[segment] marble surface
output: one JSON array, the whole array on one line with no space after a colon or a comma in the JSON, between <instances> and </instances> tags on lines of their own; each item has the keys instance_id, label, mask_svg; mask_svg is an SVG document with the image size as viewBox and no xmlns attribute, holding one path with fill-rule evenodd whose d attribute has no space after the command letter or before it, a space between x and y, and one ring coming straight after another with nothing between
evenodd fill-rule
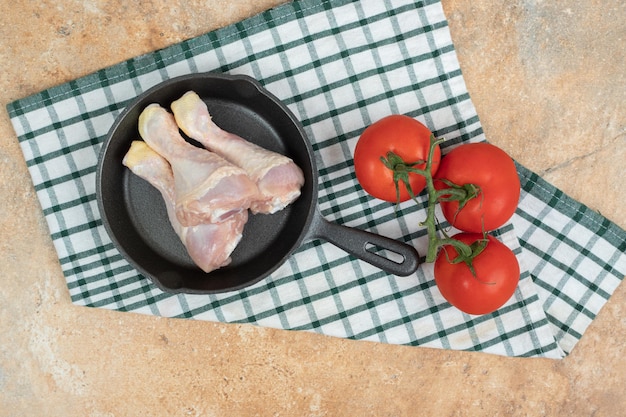
<instances>
[{"instance_id":1,"label":"marble surface","mask_svg":"<svg viewBox=\"0 0 626 417\"><path fill-rule=\"evenodd\" d=\"M158 318L72 306L18 143L5 110L0 113L0 126L0 416L357 416L505 416L618 416L626 407L626 288L621 285L571 354L562 361L509 358L488 355L350 341L306 333L273 330L255 327ZM621 1L443 0L467 85L489 139L561 189L626 228L625 189L626 137L626 3ZM94 0L13 2L0 13L1 62L0 90L2 105L107 66L228 24L279 4L282 0L143 1L133 2Z\"/></svg>"}]
</instances>

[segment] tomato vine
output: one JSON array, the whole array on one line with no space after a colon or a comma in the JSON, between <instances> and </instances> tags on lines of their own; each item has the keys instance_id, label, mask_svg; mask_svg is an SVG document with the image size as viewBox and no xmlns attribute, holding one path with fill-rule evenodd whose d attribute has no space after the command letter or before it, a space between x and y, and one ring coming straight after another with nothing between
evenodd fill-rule
<instances>
[{"instance_id":1,"label":"tomato vine","mask_svg":"<svg viewBox=\"0 0 626 417\"><path fill-rule=\"evenodd\" d=\"M440 238L437 232L438 222L435 215L436 206L439 201L459 201L459 206L463 207L467 201L477 197L480 193L480 188L473 184L458 185L446 180L447 188L436 190L431 169L433 161L434 149L442 143L442 139L437 140L431 133L430 142L430 149L426 161L419 161L410 163L406 163L397 155L390 151L385 157L381 157L381 161L390 169L394 170L394 177L402 178L403 174L395 174L396 170L401 173L410 172L423 176L426 182L426 189L428 197L427 218L419 225L426 226L429 240L428 251L426 257L426 262L434 262L440 247L447 245L453 246L457 251L458 255L453 262L458 263L465 262L473 272L472 260L483 251L487 243L486 237L475 244L470 245L449 237L442 231L444 237ZM425 169L416 168L417 164L422 166L425 162Z\"/></svg>"}]
</instances>

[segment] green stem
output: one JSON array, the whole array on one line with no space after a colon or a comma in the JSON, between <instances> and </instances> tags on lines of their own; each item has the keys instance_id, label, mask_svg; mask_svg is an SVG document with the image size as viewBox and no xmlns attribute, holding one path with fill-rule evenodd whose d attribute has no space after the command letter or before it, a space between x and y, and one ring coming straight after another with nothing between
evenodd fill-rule
<instances>
[{"instance_id":1,"label":"green stem","mask_svg":"<svg viewBox=\"0 0 626 417\"><path fill-rule=\"evenodd\" d=\"M468 194L467 190L460 188L446 188L441 190L436 190L435 197L437 201L455 201L453 200L459 201L467 198Z\"/></svg>"},{"instance_id":2,"label":"green stem","mask_svg":"<svg viewBox=\"0 0 626 417\"><path fill-rule=\"evenodd\" d=\"M444 189L437 190L434 185L434 181L431 171L435 149L444 139L438 140L431 134L429 153L423 169L417 168L417 165L423 165L425 161L419 161L408 163L404 162L399 156L392 152L388 152L386 156L380 158L386 167L392 170L394 174L394 181L396 188L396 194L399 200L399 182L404 182L410 195L415 200L416 198L409 184L409 173L419 174L425 179L428 198L427 217L421 224L427 228L429 242L426 262L435 262L438 251L442 246L449 245L454 247L459 255L454 259L454 263L465 262L473 270L472 261L484 248L486 244L468 245L458 240L447 237L443 231L444 238L439 237L437 232L437 221L435 213L437 203L441 201L458 201L461 209L470 199L474 198L480 193L480 189L471 183L460 186L446 180L440 180L448 186Z\"/></svg>"},{"instance_id":3,"label":"green stem","mask_svg":"<svg viewBox=\"0 0 626 417\"><path fill-rule=\"evenodd\" d=\"M427 217L423 224L427 227L429 241L428 250L426 258L426 262L434 262L439 248L442 244L442 240L438 238L435 216L435 211L438 198L438 194L431 174L430 173L435 146L439 145L443 140L436 141L433 136L431 139L431 146L427 160L425 177L428 196Z\"/></svg>"},{"instance_id":4,"label":"green stem","mask_svg":"<svg viewBox=\"0 0 626 417\"><path fill-rule=\"evenodd\" d=\"M428 197L427 216L422 225L426 226L429 240L428 250L426 258L426 262L435 262L439 248L445 245L452 245L463 258L472 258L472 248L468 245L460 241L449 238L439 238L437 231L435 212L437 202L443 197L449 198L452 196L461 199L467 198L467 192L462 188L447 188L439 191L435 188L433 178L431 173L432 162L435 148L444 140L435 140L434 136L431 136L431 143L425 169L418 173L425 178Z\"/></svg>"},{"instance_id":5,"label":"green stem","mask_svg":"<svg viewBox=\"0 0 626 417\"><path fill-rule=\"evenodd\" d=\"M393 172L393 179L395 187L397 204L396 205L396 211L400 202L400 190L399 185L401 181L404 185L409 195L414 201L417 201L410 183L410 174L415 173L424 176L424 172L415 166L422 165L425 161L406 162L399 156L390 150L386 156L380 158L381 162L389 169Z\"/></svg>"}]
</instances>

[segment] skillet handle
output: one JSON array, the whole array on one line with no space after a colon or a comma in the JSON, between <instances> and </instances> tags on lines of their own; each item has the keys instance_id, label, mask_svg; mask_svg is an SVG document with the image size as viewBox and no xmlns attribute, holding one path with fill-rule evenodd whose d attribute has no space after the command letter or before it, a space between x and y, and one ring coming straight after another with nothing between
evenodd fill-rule
<instances>
[{"instance_id":1,"label":"skillet handle","mask_svg":"<svg viewBox=\"0 0 626 417\"><path fill-rule=\"evenodd\" d=\"M419 266L419 255L415 248L405 243L393 239L369 232L341 225L328 221L322 217L318 212L316 220L312 231L313 237L324 239L358 258L387 272L399 276L407 276L413 274Z\"/></svg>"}]
</instances>

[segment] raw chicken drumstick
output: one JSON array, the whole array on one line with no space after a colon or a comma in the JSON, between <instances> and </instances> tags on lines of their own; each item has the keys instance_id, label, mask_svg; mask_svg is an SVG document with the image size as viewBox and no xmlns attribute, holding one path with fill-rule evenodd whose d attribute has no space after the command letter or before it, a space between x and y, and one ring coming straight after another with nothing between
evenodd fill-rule
<instances>
[{"instance_id":1,"label":"raw chicken drumstick","mask_svg":"<svg viewBox=\"0 0 626 417\"><path fill-rule=\"evenodd\" d=\"M232 215L248 209L251 203L258 198L258 188L245 171L216 154L188 143L181 135L172 114L156 103L146 107L139 117L138 126L140 135L149 146L168 161L172 168L174 180L175 208L176 215L182 226L191 226L208 222L215 223L226 220Z\"/></svg>"},{"instance_id":2,"label":"raw chicken drumstick","mask_svg":"<svg viewBox=\"0 0 626 417\"><path fill-rule=\"evenodd\" d=\"M144 141L133 141L129 150L123 160L123 164L129 168L135 174L147 181L153 186L159 190L165 202L169 219L175 231L180 238L191 258L203 271L208 272L229 264L231 260L230 256L242 237L243 229L248 217L248 210L243 210L220 223L209 223L188 227L183 226L179 223L175 213L175 206L174 177L170 166L166 160L150 148Z\"/></svg>"},{"instance_id":3,"label":"raw chicken drumstick","mask_svg":"<svg viewBox=\"0 0 626 417\"><path fill-rule=\"evenodd\" d=\"M261 197L252 203L250 208L253 213L261 213L270 214L279 211L299 197L304 180L302 170L288 157L265 149L234 134L224 131L213 122L204 101L194 91L189 91L179 99L172 103L171 107L176 121L181 130L191 138L196 140L209 150L218 154L234 164L244 169L259 188Z\"/></svg>"}]
</instances>

